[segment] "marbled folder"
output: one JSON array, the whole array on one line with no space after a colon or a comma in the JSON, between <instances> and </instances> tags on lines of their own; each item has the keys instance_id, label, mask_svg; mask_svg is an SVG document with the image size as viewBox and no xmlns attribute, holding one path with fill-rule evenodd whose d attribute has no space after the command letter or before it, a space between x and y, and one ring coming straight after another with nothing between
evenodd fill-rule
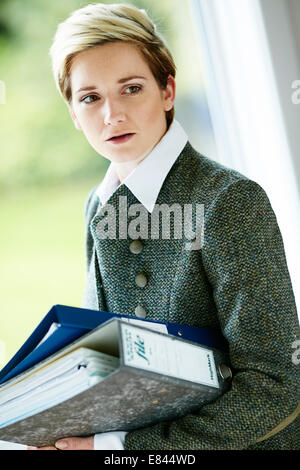
<instances>
[{"instance_id":1,"label":"marbled folder","mask_svg":"<svg viewBox=\"0 0 300 470\"><path fill-rule=\"evenodd\" d=\"M51 445L59 438L71 436L85 436L101 432L116 430L130 430L149 425L158 421L175 418L196 410L205 404L214 401L230 387L230 381L223 375L221 365L228 363L228 353L211 347L139 326L130 324L119 318L114 317L80 337L53 354L7 381L0 386L0 396L9 387L56 359L80 347L91 348L120 358L120 366L104 380L85 391L51 408L4 427L0 428L0 439L35 446Z\"/></svg>"}]
</instances>

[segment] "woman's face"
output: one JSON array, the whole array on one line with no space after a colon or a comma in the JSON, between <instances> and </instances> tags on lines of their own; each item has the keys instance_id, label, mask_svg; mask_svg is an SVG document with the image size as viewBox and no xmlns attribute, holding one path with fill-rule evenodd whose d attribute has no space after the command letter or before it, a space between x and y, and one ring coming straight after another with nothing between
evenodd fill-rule
<instances>
[{"instance_id":1,"label":"woman's face","mask_svg":"<svg viewBox=\"0 0 300 470\"><path fill-rule=\"evenodd\" d=\"M148 65L137 47L132 44L121 42L115 42L93 47L76 55L72 63L71 74L72 101L70 105L71 116L77 128L83 131L91 146L101 155L113 162L126 162L135 160L147 155L163 136L167 129L165 112L172 109L175 97L175 86L174 77L169 76L168 84L165 90L160 89ZM113 135L130 134L122 138L112 139Z\"/></svg>"}]
</instances>

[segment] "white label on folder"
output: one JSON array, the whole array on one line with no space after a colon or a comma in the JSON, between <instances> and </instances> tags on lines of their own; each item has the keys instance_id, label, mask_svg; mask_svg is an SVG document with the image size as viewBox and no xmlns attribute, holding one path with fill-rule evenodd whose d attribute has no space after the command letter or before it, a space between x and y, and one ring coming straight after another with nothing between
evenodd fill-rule
<instances>
[{"instance_id":1,"label":"white label on folder","mask_svg":"<svg viewBox=\"0 0 300 470\"><path fill-rule=\"evenodd\" d=\"M124 363L129 366L143 369L169 376L218 388L219 386L213 353L214 352L209 349L163 335L157 334L149 330L140 329L134 326L121 324L123 344Z\"/></svg>"}]
</instances>

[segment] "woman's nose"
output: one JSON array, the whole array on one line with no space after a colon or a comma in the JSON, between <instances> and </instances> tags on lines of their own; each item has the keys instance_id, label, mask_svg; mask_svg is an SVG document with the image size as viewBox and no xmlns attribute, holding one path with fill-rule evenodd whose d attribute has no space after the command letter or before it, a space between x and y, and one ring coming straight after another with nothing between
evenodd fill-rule
<instances>
[{"instance_id":1,"label":"woman's nose","mask_svg":"<svg viewBox=\"0 0 300 470\"><path fill-rule=\"evenodd\" d=\"M114 125L125 120L125 113L123 107L119 101L111 99L107 99L104 105L104 123L107 125Z\"/></svg>"}]
</instances>

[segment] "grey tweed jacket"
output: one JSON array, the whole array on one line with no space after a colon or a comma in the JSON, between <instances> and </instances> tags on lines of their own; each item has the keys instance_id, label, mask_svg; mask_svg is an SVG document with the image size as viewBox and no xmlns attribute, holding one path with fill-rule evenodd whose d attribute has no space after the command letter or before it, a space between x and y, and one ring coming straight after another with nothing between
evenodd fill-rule
<instances>
[{"instance_id":1,"label":"grey tweed jacket","mask_svg":"<svg viewBox=\"0 0 300 470\"><path fill-rule=\"evenodd\" d=\"M100 205L94 189L89 195L86 206L87 280L84 298L84 307L135 316L137 305L151 319L219 329L228 342L233 376L230 390L215 401L184 417L129 432L125 441L125 449L171 450L224 449L299 449L299 418L293 419L299 410L299 368L292 359L294 351L293 344L299 337L299 327L294 297L284 251L283 242L276 218L265 191L256 183L241 174L203 156L188 142L167 175L155 204L204 204L204 237L201 249L186 250L186 239L140 238L142 249L138 254L129 249L133 239L101 239L96 227L106 214L107 203L115 208L118 222L119 196L126 196L128 206L140 203L125 185L120 185L104 206ZM137 273L143 273L147 281L143 288L135 283ZM193 223L198 224L194 210Z\"/></svg>"}]
</instances>

